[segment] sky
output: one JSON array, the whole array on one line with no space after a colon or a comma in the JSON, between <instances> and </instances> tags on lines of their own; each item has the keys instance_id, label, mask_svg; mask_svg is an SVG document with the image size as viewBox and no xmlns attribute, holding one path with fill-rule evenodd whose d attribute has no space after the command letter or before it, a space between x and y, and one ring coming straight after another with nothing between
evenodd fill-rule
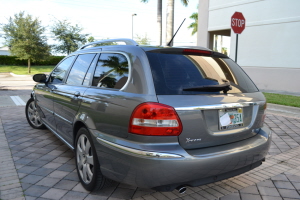
<instances>
[{"instance_id":1,"label":"sky","mask_svg":"<svg viewBox=\"0 0 300 200\"><path fill-rule=\"evenodd\" d=\"M49 39L48 43L54 44L53 36L50 32L50 28L56 20L67 20L73 25L77 24L85 30L81 32L89 34L98 40L110 38L132 38L132 19L133 21L133 35L142 37L146 36L150 39L152 46L157 44L157 0L151 0L147 3L141 3L140 0L0 0L1 4L0 11L0 24L7 24L8 18L21 11L25 11L25 13L37 17L41 20L43 26L47 27L46 35ZM180 0L175 0L174 29L175 33L185 17L186 19L174 40L174 46L183 46L181 45L196 46L196 35L191 36L192 30L187 28L193 21L189 17L193 12L197 12L198 0L189 0L189 4L187 7L183 6ZM165 44L166 10L167 0L163 0L163 17L162 21L163 27L163 44ZM0 37L0 46L3 46L3 37ZM0 36L4 33L0 30ZM138 14L133 17L132 14Z\"/></svg>"}]
</instances>

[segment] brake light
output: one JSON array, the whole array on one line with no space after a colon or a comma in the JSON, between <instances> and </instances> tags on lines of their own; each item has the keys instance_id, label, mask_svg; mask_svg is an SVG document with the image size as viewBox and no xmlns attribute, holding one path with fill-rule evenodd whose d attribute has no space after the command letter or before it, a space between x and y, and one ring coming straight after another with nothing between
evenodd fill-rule
<instances>
[{"instance_id":1,"label":"brake light","mask_svg":"<svg viewBox=\"0 0 300 200\"><path fill-rule=\"evenodd\" d=\"M213 53L210 51L203 50L191 49L184 49L183 52L183 54L192 55L210 55Z\"/></svg>"},{"instance_id":2,"label":"brake light","mask_svg":"<svg viewBox=\"0 0 300 200\"><path fill-rule=\"evenodd\" d=\"M129 132L136 134L152 136L177 136L181 134L182 130L182 125L180 120L176 112L173 107L158 103L142 103L136 107L131 116L129 127Z\"/></svg>"}]
</instances>

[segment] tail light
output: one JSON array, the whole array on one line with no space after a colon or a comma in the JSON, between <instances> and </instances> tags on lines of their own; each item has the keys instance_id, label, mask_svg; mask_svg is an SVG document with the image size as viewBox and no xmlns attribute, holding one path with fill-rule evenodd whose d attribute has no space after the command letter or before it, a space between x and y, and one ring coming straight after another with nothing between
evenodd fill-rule
<instances>
[{"instance_id":1,"label":"tail light","mask_svg":"<svg viewBox=\"0 0 300 200\"><path fill-rule=\"evenodd\" d=\"M136 134L152 136L177 136L181 134L182 130L182 125L180 120L176 112L173 107L158 103L142 103L136 107L131 116L129 127L129 132Z\"/></svg>"}]
</instances>

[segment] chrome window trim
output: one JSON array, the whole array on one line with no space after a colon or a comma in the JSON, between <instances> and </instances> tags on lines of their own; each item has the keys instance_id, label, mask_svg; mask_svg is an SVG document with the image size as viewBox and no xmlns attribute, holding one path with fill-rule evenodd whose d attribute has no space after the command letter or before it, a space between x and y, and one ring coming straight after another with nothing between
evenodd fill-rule
<instances>
[{"instance_id":1,"label":"chrome window trim","mask_svg":"<svg viewBox=\"0 0 300 200\"><path fill-rule=\"evenodd\" d=\"M99 137L97 137L97 140L101 143L103 143L109 146L109 147L113 147L118 149L124 151L134 154L147 157L158 158L182 158L183 156L175 154L165 153L149 151L139 150L140 149L135 149L118 144L111 142L108 141Z\"/></svg>"},{"instance_id":2,"label":"chrome window trim","mask_svg":"<svg viewBox=\"0 0 300 200\"><path fill-rule=\"evenodd\" d=\"M177 111L200 110L209 110L216 109L233 108L244 107L256 105L261 105L267 102L263 101L258 101L256 102L246 102L236 103L220 104L208 105L200 106L182 107L175 107L176 112Z\"/></svg>"}]
</instances>

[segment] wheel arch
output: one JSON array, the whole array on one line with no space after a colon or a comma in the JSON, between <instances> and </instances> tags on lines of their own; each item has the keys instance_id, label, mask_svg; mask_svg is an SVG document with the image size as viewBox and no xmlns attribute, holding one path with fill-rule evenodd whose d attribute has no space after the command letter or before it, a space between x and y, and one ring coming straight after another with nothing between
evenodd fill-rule
<instances>
[{"instance_id":1,"label":"wheel arch","mask_svg":"<svg viewBox=\"0 0 300 200\"><path fill-rule=\"evenodd\" d=\"M77 135L78 130L82 127L84 127L88 130L91 129L95 129L95 125L93 119L92 121L92 117L89 116L88 113L85 112L80 109L79 110L79 111L75 117L74 121L73 122L73 142L72 140L75 149L75 143Z\"/></svg>"},{"instance_id":2,"label":"wheel arch","mask_svg":"<svg viewBox=\"0 0 300 200\"><path fill-rule=\"evenodd\" d=\"M31 98L35 99L35 91L33 89L30 95Z\"/></svg>"},{"instance_id":3,"label":"wheel arch","mask_svg":"<svg viewBox=\"0 0 300 200\"><path fill-rule=\"evenodd\" d=\"M77 144L75 144L78 131L80 128L84 127L88 130L87 126L81 121L76 121L73 127L73 144L72 144L74 147L75 150L75 145Z\"/></svg>"}]
</instances>

